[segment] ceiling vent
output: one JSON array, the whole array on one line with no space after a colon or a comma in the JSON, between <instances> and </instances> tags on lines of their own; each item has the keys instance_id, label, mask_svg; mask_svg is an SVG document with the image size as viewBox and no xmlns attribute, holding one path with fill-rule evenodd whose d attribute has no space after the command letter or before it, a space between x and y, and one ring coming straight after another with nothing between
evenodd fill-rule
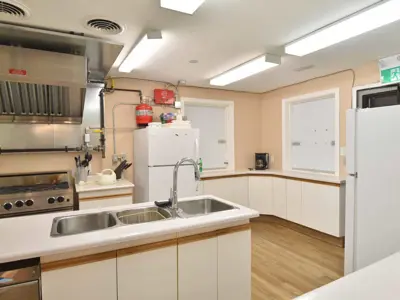
<instances>
[{"instance_id":1,"label":"ceiling vent","mask_svg":"<svg viewBox=\"0 0 400 300\"><path fill-rule=\"evenodd\" d=\"M316 66L314 65L308 65L306 66L305 66L294 69L295 72L302 72L307 70L312 69Z\"/></svg>"},{"instance_id":2,"label":"ceiling vent","mask_svg":"<svg viewBox=\"0 0 400 300\"><path fill-rule=\"evenodd\" d=\"M97 19L92 19L88 21L87 20L86 26L90 29L92 29L100 32L103 33L111 35L115 35L120 33L123 31L123 27L115 22L106 19L96 18Z\"/></svg>"},{"instance_id":3,"label":"ceiling vent","mask_svg":"<svg viewBox=\"0 0 400 300\"><path fill-rule=\"evenodd\" d=\"M5 15L9 17L25 18L26 17L29 15L27 10L22 7L19 5L4 1L0 1L0 15Z\"/></svg>"}]
</instances>

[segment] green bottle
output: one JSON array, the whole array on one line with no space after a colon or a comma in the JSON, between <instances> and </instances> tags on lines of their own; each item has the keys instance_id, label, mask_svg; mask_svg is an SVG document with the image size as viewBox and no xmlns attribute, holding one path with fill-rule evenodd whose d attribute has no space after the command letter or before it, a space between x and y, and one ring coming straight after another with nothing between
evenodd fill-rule
<instances>
[{"instance_id":1,"label":"green bottle","mask_svg":"<svg viewBox=\"0 0 400 300\"><path fill-rule=\"evenodd\" d=\"M199 158L199 164L198 162L199 167L199 171L202 172L203 170L203 162L201 158Z\"/></svg>"}]
</instances>

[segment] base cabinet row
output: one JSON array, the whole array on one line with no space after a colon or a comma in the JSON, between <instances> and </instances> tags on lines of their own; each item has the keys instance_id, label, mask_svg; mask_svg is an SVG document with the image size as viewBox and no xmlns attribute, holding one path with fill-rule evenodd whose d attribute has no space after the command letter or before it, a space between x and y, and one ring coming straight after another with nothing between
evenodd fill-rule
<instances>
[{"instance_id":1,"label":"base cabinet row","mask_svg":"<svg viewBox=\"0 0 400 300\"><path fill-rule=\"evenodd\" d=\"M130 300L135 299L158 300L229 300L233 299L242 300L251 300L251 236L250 229L189 242L178 243L170 246L137 253L118 255L116 257L48 271L42 271L42 300L94 299L99 300Z\"/></svg>"},{"instance_id":2,"label":"base cabinet row","mask_svg":"<svg viewBox=\"0 0 400 300\"><path fill-rule=\"evenodd\" d=\"M265 215L273 215L337 237L344 237L344 193L341 191L344 187L275 177L259 176L251 176L247 177L240 177L205 180L203 183L203 195L213 195L256 210Z\"/></svg>"}]
</instances>

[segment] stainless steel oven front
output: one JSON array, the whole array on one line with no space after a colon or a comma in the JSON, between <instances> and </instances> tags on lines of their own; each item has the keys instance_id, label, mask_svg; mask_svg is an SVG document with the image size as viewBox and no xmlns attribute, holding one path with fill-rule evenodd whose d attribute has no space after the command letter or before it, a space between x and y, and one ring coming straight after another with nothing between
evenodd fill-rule
<instances>
[{"instance_id":1,"label":"stainless steel oven front","mask_svg":"<svg viewBox=\"0 0 400 300\"><path fill-rule=\"evenodd\" d=\"M24 260L0 264L0 300L41 300L40 289L40 285L39 281L40 277L40 271L39 258L35 259Z\"/></svg>"}]
</instances>

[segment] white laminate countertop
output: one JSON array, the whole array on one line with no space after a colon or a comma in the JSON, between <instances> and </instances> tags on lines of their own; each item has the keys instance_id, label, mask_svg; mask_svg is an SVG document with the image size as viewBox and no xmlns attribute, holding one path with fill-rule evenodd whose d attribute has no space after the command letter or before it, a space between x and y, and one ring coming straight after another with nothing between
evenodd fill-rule
<instances>
[{"instance_id":1,"label":"white laminate countertop","mask_svg":"<svg viewBox=\"0 0 400 300\"><path fill-rule=\"evenodd\" d=\"M242 176L251 175L273 175L289 177L310 180L325 182L330 183L337 183L335 184L345 183L345 178L337 176L321 174L316 174L304 172L285 171L279 170L274 170L270 170L260 171L252 170L254 171L246 170L224 171L213 171L205 172L201 174L201 178L208 178L228 176L237 176L244 175Z\"/></svg>"},{"instance_id":2,"label":"white laminate countertop","mask_svg":"<svg viewBox=\"0 0 400 300\"><path fill-rule=\"evenodd\" d=\"M117 180L116 184L108 185L101 185L97 183L97 177L98 176L94 175L93 176L89 176L89 177L88 181L84 184L83 185L77 184L75 185L77 194L78 193L93 192L100 191L113 190L129 188L133 188L134 184L127 180L123 179Z\"/></svg>"},{"instance_id":3,"label":"white laminate countertop","mask_svg":"<svg viewBox=\"0 0 400 300\"><path fill-rule=\"evenodd\" d=\"M237 209L215 213L203 216L188 218L177 218L164 221L130 225L123 225L112 228L80 234L58 237L51 237L50 234L53 220L55 217L93 213L104 211L117 211L154 206L152 202L115 207L56 213L43 214L30 216L0 219L0 263L1 263L36 257L40 257L89 249L91 248L111 245L123 242L139 241L151 238L157 238L168 234L183 233L193 230L200 229L210 227L221 226L240 221L245 221L258 216L258 212L253 210L230 202L213 196L200 196L189 199L194 201L204 198L213 198L231 205L235 206Z\"/></svg>"},{"instance_id":4,"label":"white laminate countertop","mask_svg":"<svg viewBox=\"0 0 400 300\"><path fill-rule=\"evenodd\" d=\"M395 300L400 299L400 286L399 282L400 274L400 252L393 255L370 266L342 278L336 281L295 299L298 300L382 300Z\"/></svg>"}]
</instances>

